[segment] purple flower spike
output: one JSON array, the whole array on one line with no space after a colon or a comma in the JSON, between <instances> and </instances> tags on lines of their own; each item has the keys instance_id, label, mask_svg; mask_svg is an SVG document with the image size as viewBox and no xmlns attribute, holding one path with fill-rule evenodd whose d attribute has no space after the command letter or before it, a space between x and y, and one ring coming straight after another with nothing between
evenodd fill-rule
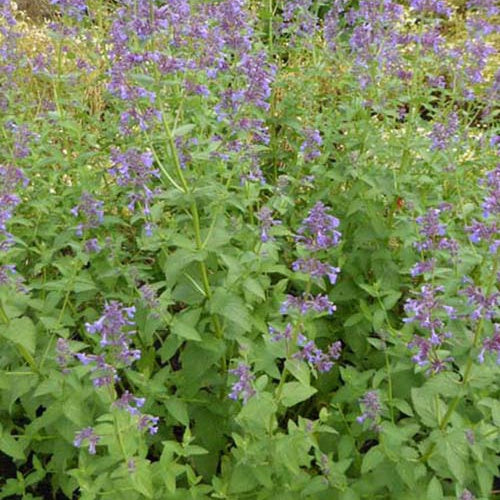
<instances>
[{"instance_id":1,"label":"purple flower spike","mask_svg":"<svg viewBox=\"0 0 500 500\"><path fill-rule=\"evenodd\" d=\"M96 454L96 446L101 438L97 435L96 435L92 427L87 427L76 434L75 438L73 443L75 447L81 447L84 440L88 440L88 450L90 454Z\"/></svg>"},{"instance_id":2,"label":"purple flower spike","mask_svg":"<svg viewBox=\"0 0 500 500\"><path fill-rule=\"evenodd\" d=\"M497 358L497 364L500 364L500 324L495 324L495 328L494 333L491 337L486 338L483 342L483 346L478 356L479 363L484 363L484 356L486 352L496 354Z\"/></svg>"},{"instance_id":3,"label":"purple flower spike","mask_svg":"<svg viewBox=\"0 0 500 500\"><path fill-rule=\"evenodd\" d=\"M288 323L285 328L285 329L282 333L271 326L269 326L269 332L271 336L271 341L276 342L280 341L280 340L284 339L288 341L290 340L292 336L293 328L292 324Z\"/></svg>"},{"instance_id":4,"label":"purple flower spike","mask_svg":"<svg viewBox=\"0 0 500 500\"><path fill-rule=\"evenodd\" d=\"M103 206L103 202L94 199L93 196L86 192L84 192L81 196L79 204L71 209L71 214L76 217L80 216L84 218L85 222L79 224L76 232L77 236L82 236L84 229L96 228L102 224L104 215Z\"/></svg>"},{"instance_id":5,"label":"purple flower spike","mask_svg":"<svg viewBox=\"0 0 500 500\"><path fill-rule=\"evenodd\" d=\"M356 418L357 422L361 424L366 421L371 421L371 428L374 430L379 430L376 422L380 415L382 410L382 408L377 391L368 391L360 400L360 404L364 410L362 414Z\"/></svg>"},{"instance_id":6,"label":"purple flower spike","mask_svg":"<svg viewBox=\"0 0 500 500\"><path fill-rule=\"evenodd\" d=\"M137 409L142 407L145 403L145 398L137 398L127 390L123 393L121 397L112 404L121 409L125 410L132 415L140 415L140 411Z\"/></svg>"},{"instance_id":7,"label":"purple flower spike","mask_svg":"<svg viewBox=\"0 0 500 500\"><path fill-rule=\"evenodd\" d=\"M327 213L328 208L321 202L317 202L303 222L298 231L297 242L303 243L307 249L313 252L337 246L340 240L341 233L335 229L339 226L339 220L333 216Z\"/></svg>"},{"instance_id":8,"label":"purple flower spike","mask_svg":"<svg viewBox=\"0 0 500 500\"><path fill-rule=\"evenodd\" d=\"M245 405L251 397L257 393L252 386L252 382L256 377L250 372L250 366L240 361L237 368L229 370L229 373L238 377L238 380L232 385L232 389L228 397L236 401L236 400L241 399Z\"/></svg>"},{"instance_id":9,"label":"purple flower spike","mask_svg":"<svg viewBox=\"0 0 500 500\"><path fill-rule=\"evenodd\" d=\"M265 243L265 242L274 240L274 238L269 235L269 231L272 226L281 225L281 220L273 219L272 214L272 210L267 207L263 207L257 215L257 219L261 222L261 241Z\"/></svg>"},{"instance_id":10,"label":"purple flower spike","mask_svg":"<svg viewBox=\"0 0 500 500\"><path fill-rule=\"evenodd\" d=\"M158 427L159 417L155 417L150 415L142 415L138 422L138 429L141 431L147 429L152 436L158 432Z\"/></svg>"},{"instance_id":11,"label":"purple flower spike","mask_svg":"<svg viewBox=\"0 0 500 500\"><path fill-rule=\"evenodd\" d=\"M436 122L433 127L430 137L432 141L431 150L445 150L451 143L457 141L457 134L459 126L459 120L456 112L453 112L447 117L445 122Z\"/></svg>"},{"instance_id":12,"label":"purple flower spike","mask_svg":"<svg viewBox=\"0 0 500 500\"><path fill-rule=\"evenodd\" d=\"M338 274L340 272L340 268L331 266L313 258L309 258L305 259L299 259L292 263L292 268L294 271L303 273L308 274L312 277L316 278L320 278L324 276L328 277L329 280L332 285L336 283Z\"/></svg>"},{"instance_id":13,"label":"purple flower spike","mask_svg":"<svg viewBox=\"0 0 500 500\"><path fill-rule=\"evenodd\" d=\"M301 348L299 352L295 353L293 357L297 359L305 360L312 366L320 372L323 373L330 371L335 364L334 362L341 356L342 345L340 341L331 344L327 352L326 353L317 347L314 341L308 339L303 334L299 334L297 344Z\"/></svg>"},{"instance_id":14,"label":"purple flower spike","mask_svg":"<svg viewBox=\"0 0 500 500\"><path fill-rule=\"evenodd\" d=\"M101 338L100 343L101 347L111 346L119 350L118 358L128 366L135 360L140 359L140 351L130 349L130 336L134 334L134 331L124 331L125 328L134 324L130 319L134 317L135 311L135 307L124 307L118 301L113 301L106 305L104 315L93 323L87 323L86 328L89 334L99 334Z\"/></svg>"},{"instance_id":15,"label":"purple flower spike","mask_svg":"<svg viewBox=\"0 0 500 500\"><path fill-rule=\"evenodd\" d=\"M300 147L300 151L304 156L304 161L310 161L320 156L321 154L319 148L322 144L322 139L320 134L318 130L306 129L305 132L305 139Z\"/></svg>"},{"instance_id":16,"label":"purple flower spike","mask_svg":"<svg viewBox=\"0 0 500 500\"><path fill-rule=\"evenodd\" d=\"M321 295L321 294L314 296L310 294L306 295L305 294L300 297L296 297L288 294L286 298L282 304L280 310L281 314L286 314L292 309L298 310L300 314L304 315L310 311L314 311L318 313L326 313L330 315L336 310L336 306L329 299L326 295Z\"/></svg>"}]
</instances>

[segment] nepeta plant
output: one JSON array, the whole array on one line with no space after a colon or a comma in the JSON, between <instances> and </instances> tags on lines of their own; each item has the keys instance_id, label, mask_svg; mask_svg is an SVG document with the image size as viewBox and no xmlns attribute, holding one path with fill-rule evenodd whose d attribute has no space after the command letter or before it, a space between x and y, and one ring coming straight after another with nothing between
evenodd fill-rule
<instances>
[{"instance_id":1,"label":"nepeta plant","mask_svg":"<svg viewBox=\"0 0 500 500\"><path fill-rule=\"evenodd\" d=\"M0 498L113 498L124 494L133 499L198 498L247 499L492 498L498 489L500 186L498 111L498 6L491 0L472 0L460 5L441 0L280 1L200 0L51 0L51 21L33 23L12 1L0 0L0 473Z\"/></svg>"}]
</instances>

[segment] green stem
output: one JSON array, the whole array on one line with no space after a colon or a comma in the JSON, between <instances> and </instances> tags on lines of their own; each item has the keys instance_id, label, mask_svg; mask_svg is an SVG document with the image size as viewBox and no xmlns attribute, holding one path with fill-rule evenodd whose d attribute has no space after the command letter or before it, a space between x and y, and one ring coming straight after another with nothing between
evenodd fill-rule
<instances>
[{"instance_id":1,"label":"green stem","mask_svg":"<svg viewBox=\"0 0 500 500\"><path fill-rule=\"evenodd\" d=\"M190 189L187 181L182 169L180 162L172 131L163 111L162 116L162 121L169 145L175 169L184 193L189 193ZM198 251L202 251L204 246L201 236L201 228L198 208L195 200L193 200L190 207L194 230L196 246ZM200 261L199 266L206 298L209 300L212 298L212 292L209 281L207 268L204 261ZM223 331L218 317L212 314L212 322L217 338L222 340L223 336ZM225 372L227 368L227 363L225 353L222 358L222 367Z\"/></svg>"},{"instance_id":2,"label":"green stem","mask_svg":"<svg viewBox=\"0 0 500 500\"><path fill-rule=\"evenodd\" d=\"M459 402L463 399L473 366L474 358L469 354L463 377L461 384L461 389L459 393L451 403L439 425L439 430L444 431L449 421ZM481 318L478 325L473 338L472 348L474 349L478 346L484 326L484 318ZM491 278L488 284L486 294L488 296L490 295L495 282L498 268L498 258L496 258L491 275ZM435 443L432 443L427 453L421 457L420 461L425 462L431 457L435 449Z\"/></svg>"}]
</instances>

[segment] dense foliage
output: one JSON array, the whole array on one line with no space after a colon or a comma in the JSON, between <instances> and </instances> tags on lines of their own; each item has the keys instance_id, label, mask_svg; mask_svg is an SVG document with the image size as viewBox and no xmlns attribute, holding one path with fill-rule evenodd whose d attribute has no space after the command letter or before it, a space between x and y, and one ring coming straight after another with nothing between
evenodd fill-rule
<instances>
[{"instance_id":1,"label":"dense foliage","mask_svg":"<svg viewBox=\"0 0 500 500\"><path fill-rule=\"evenodd\" d=\"M8 0L0 2L0 498L171 499L482 499L493 498L499 461L500 265L500 71L496 71L500 10L493 1L397 0L119 0L51 0L57 14L33 24Z\"/></svg>"}]
</instances>

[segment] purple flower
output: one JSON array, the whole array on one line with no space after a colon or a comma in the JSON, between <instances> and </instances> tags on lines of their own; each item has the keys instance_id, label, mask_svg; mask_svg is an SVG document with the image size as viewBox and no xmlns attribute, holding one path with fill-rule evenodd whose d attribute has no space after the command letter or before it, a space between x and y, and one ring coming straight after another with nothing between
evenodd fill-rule
<instances>
[{"instance_id":1,"label":"purple flower","mask_svg":"<svg viewBox=\"0 0 500 500\"><path fill-rule=\"evenodd\" d=\"M83 16L87 9L86 0L52 0L49 2L53 5L57 5L63 14L67 15L67 16L76 18L76 20L81 21Z\"/></svg>"},{"instance_id":2,"label":"purple flower","mask_svg":"<svg viewBox=\"0 0 500 500\"><path fill-rule=\"evenodd\" d=\"M97 239L96 238L92 238L90 239L85 241L84 246L84 251L89 254L93 253L97 253L101 251L101 248Z\"/></svg>"},{"instance_id":3,"label":"purple flower","mask_svg":"<svg viewBox=\"0 0 500 500\"><path fill-rule=\"evenodd\" d=\"M115 177L118 185L130 189L128 194L129 200L128 209L133 212L137 204L142 206L144 216L150 216L150 205L157 191L150 188L150 184L154 179L159 177L159 171L153 168L153 155L149 152L140 153L137 149L133 148L121 153L117 148L113 148L111 154L112 166L109 171L112 176Z\"/></svg>"},{"instance_id":4,"label":"purple flower","mask_svg":"<svg viewBox=\"0 0 500 500\"><path fill-rule=\"evenodd\" d=\"M477 221L478 220L473 220L471 225L464 228L469 234L469 238L472 242L476 244L484 241L494 245L496 244L496 236L500 235L500 231L495 221L489 224Z\"/></svg>"},{"instance_id":5,"label":"purple flower","mask_svg":"<svg viewBox=\"0 0 500 500\"><path fill-rule=\"evenodd\" d=\"M334 364L334 362L341 356L342 345L340 341L332 343L326 353L317 347L313 340L308 340L303 334L299 334L297 343L300 348L299 352L295 353L293 357L297 359L305 360L312 366L322 373L330 371Z\"/></svg>"},{"instance_id":6,"label":"purple flower","mask_svg":"<svg viewBox=\"0 0 500 500\"><path fill-rule=\"evenodd\" d=\"M306 248L313 252L337 246L340 240L341 233L335 229L339 226L339 220L333 216L327 213L328 208L321 202L317 202L303 221L301 226L298 231L297 241L304 244Z\"/></svg>"},{"instance_id":7,"label":"purple flower","mask_svg":"<svg viewBox=\"0 0 500 500\"><path fill-rule=\"evenodd\" d=\"M73 357L73 354L70 349L69 344L67 339L62 338L58 338L56 345L56 361L59 366L63 369L63 373L66 371L68 364Z\"/></svg>"},{"instance_id":8,"label":"purple flower","mask_svg":"<svg viewBox=\"0 0 500 500\"><path fill-rule=\"evenodd\" d=\"M459 124L458 114L456 112L452 112L446 117L444 122L435 122L430 136L432 143L431 150L445 150L453 140L453 142L457 140L457 135Z\"/></svg>"},{"instance_id":9,"label":"purple flower","mask_svg":"<svg viewBox=\"0 0 500 500\"><path fill-rule=\"evenodd\" d=\"M305 139L302 143L300 147L300 151L304 156L304 160L307 161L313 160L321 155L319 148L322 144L322 139L320 134L318 130L314 129L305 129Z\"/></svg>"},{"instance_id":10,"label":"purple flower","mask_svg":"<svg viewBox=\"0 0 500 500\"><path fill-rule=\"evenodd\" d=\"M255 390L252 386L252 381L256 378L251 372L250 366L240 361L237 367L238 368L230 369L229 373L238 377L237 381L232 385L232 389L228 397L236 401L236 400L241 399L245 405L249 398L256 394Z\"/></svg>"},{"instance_id":11,"label":"purple flower","mask_svg":"<svg viewBox=\"0 0 500 500\"><path fill-rule=\"evenodd\" d=\"M143 406L145 402L145 398L137 398L127 390L126 390L119 399L114 402L113 405L121 409L125 410L132 415L140 415L139 409Z\"/></svg>"},{"instance_id":12,"label":"purple flower","mask_svg":"<svg viewBox=\"0 0 500 500\"><path fill-rule=\"evenodd\" d=\"M497 355L497 364L500 364L500 324L494 324L494 331L492 336L484 339L482 348L478 356L479 363L484 363L484 357L485 353L489 353Z\"/></svg>"},{"instance_id":13,"label":"purple flower","mask_svg":"<svg viewBox=\"0 0 500 500\"><path fill-rule=\"evenodd\" d=\"M135 324L130 320L134 317L135 311L135 306L125 307L116 301L112 301L105 305L105 310L103 316L93 323L86 323L86 328L89 334L100 334L101 338L100 342L101 346L114 345L121 345L123 338L122 328ZM129 332L130 335L135 332Z\"/></svg>"},{"instance_id":14,"label":"purple flower","mask_svg":"<svg viewBox=\"0 0 500 500\"><path fill-rule=\"evenodd\" d=\"M96 454L96 446L101 438L97 435L96 435L92 427L87 427L76 434L75 438L73 443L75 447L81 447L84 440L88 440L88 450L90 454Z\"/></svg>"},{"instance_id":15,"label":"purple flower","mask_svg":"<svg viewBox=\"0 0 500 500\"><path fill-rule=\"evenodd\" d=\"M115 367L108 363L106 361L103 355L94 355L92 354L88 355L84 353L76 353L76 358L85 366L92 364L91 374L93 374L92 381L94 387L112 386L119 378Z\"/></svg>"},{"instance_id":16,"label":"purple flower","mask_svg":"<svg viewBox=\"0 0 500 500\"><path fill-rule=\"evenodd\" d=\"M419 231L420 235L425 238L422 241L415 243L415 247L420 251L440 249L446 249L451 250L453 254L457 249L457 243L453 240L444 237L446 233L447 226L439 221L439 216L446 207L443 208L431 209L423 216L417 217L416 222L420 226Z\"/></svg>"},{"instance_id":17,"label":"purple flower","mask_svg":"<svg viewBox=\"0 0 500 500\"><path fill-rule=\"evenodd\" d=\"M318 313L326 313L330 315L336 310L336 306L332 303L326 295L321 295L321 294L314 296L311 294L303 294L302 296L298 297L288 294L280 309L281 314L288 314L290 310L298 310L300 314L304 315L310 311L314 311Z\"/></svg>"},{"instance_id":18,"label":"purple flower","mask_svg":"<svg viewBox=\"0 0 500 500\"><path fill-rule=\"evenodd\" d=\"M6 166L0 165L0 251L6 251L13 243L13 235L7 229L7 222L12 218L14 209L21 203L21 199L14 191L20 186L27 187L28 181L21 170L9 165Z\"/></svg>"},{"instance_id":19,"label":"purple flower","mask_svg":"<svg viewBox=\"0 0 500 500\"><path fill-rule=\"evenodd\" d=\"M414 277L426 273L433 272L435 267L436 261L436 259L432 258L433 259L425 260L423 261L415 264L412 268L410 272L411 276Z\"/></svg>"},{"instance_id":20,"label":"purple flower","mask_svg":"<svg viewBox=\"0 0 500 500\"><path fill-rule=\"evenodd\" d=\"M24 278L17 273L16 266L11 264L0 265L0 286L15 285L16 290L21 293L26 293L26 289L23 284Z\"/></svg>"},{"instance_id":21,"label":"purple flower","mask_svg":"<svg viewBox=\"0 0 500 500\"><path fill-rule=\"evenodd\" d=\"M466 5L469 10L476 9L481 12L486 14L489 18L490 17L500 14L500 8L498 5L497 0L468 0Z\"/></svg>"},{"instance_id":22,"label":"purple flower","mask_svg":"<svg viewBox=\"0 0 500 500\"><path fill-rule=\"evenodd\" d=\"M291 323L288 323L285 328L283 332L277 330L271 326L269 326L269 333L271 336L271 341L276 342L281 340L284 339L287 341L291 340L292 337L293 327Z\"/></svg>"},{"instance_id":23,"label":"purple flower","mask_svg":"<svg viewBox=\"0 0 500 500\"><path fill-rule=\"evenodd\" d=\"M371 428L374 430L378 430L377 421L381 414L382 408L377 391L368 391L360 400L360 405L362 406L363 412L360 416L356 418L357 422L361 424L366 421L371 421Z\"/></svg>"},{"instance_id":24,"label":"purple flower","mask_svg":"<svg viewBox=\"0 0 500 500\"><path fill-rule=\"evenodd\" d=\"M480 182L488 187L488 192L482 205L483 211L483 215L486 219L491 215L496 215L500 214L500 164L498 164L495 169L487 173L486 178Z\"/></svg>"},{"instance_id":25,"label":"purple flower","mask_svg":"<svg viewBox=\"0 0 500 500\"><path fill-rule=\"evenodd\" d=\"M436 373L443 370L446 362L452 361L452 357L441 360L437 354L437 349L452 335L444 330L445 324L442 318L447 317L451 319L456 319L455 308L443 304L441 298L437 294L445 290L441 287L436 287L428 284L422 286L421 291L416 299L408 299L404 307L407 313L414 313L409 317L402 320L406 323L417 322L421 328L428 331L429 337L427 338L416 334L408 345L409 349L417 348L417 353L413 356L412 360L420 366L429 366L428 373Z\"/></svg>"},{"instance_id":26,"label":"purple flower","mask_svg":"<svg viewBox=\"0 0 500 500\"><path fill-rule=\"evenodd\" d=\"M352 34L349 41L351 51L355 57L355 63L354 70L358 77L359 82L362 88L373 82L372 73L367 69L376 66L377 70L375 76L378 79L388 74L393 75L401 71L404 63L400 49L403 39L401 31L403 20L404 10L402 6L391 0L360 0L358 9L352 8L346 13L345 18L348 25L352 27Z\"/></svg>"},{"instance_id":27,"label":"purple flower","mask_svg":"<svg viewBox=\"0 0 500 500\"><path fill-rule=\"evenodd\" d=\"M462 493L459 499L460 500L476 500L476 497L467 489L465 489Z\"/></svg>"},{"instance_id":28,"label":"purple flower","mask_svg":"<svg viewBox=\"0 0 500 500\"><path fill-rule=\"evenodd\" d=\"M154 289L148 284L144 284L139 290L141 298L147 306L151 309L155 309L159 307L159 301L157 297Z\"/></svg>"},{"instance_id":29,"label":"purple flower","mask_svg":"<svg viewBox=\"0 0 500 500\"><path fill-rule=\"evenodd\" d=\"M294 271L303 273L308 274L312 277L316 278L320 278L326 275L332 285L336 283L338 274L340 272L340 268L331 266L313 258L308 258L306 259L299 259L293 262L292 267Z\"/></svg>"},{"instance_id":30,"label":"purple flower","mask_svg":"<svg viewBox=\"0 0 500 500\"><path fill-rule=\"evenodd\" d=\"M488 296L484 294L481 288L470 284L468 287L458 292L467 297L467 304L474 307L469 316L471 320L475 321L483 319L492 319L496 316L497 309L500 304L500 292L495 292Z\"/></svg>"},{"instance_id":31,"label":"purple flower","mask_svg":"<svg viewBox=\"0 0 500 500\"><path fill-rule=\"evenodd\" d=\"M75 217L82 216L86 221L78 225L76 232L77 236L82 236L84 229L96 228L102 224L104 215L103 206L103 202L95 199L89 193L85 192L81 195L80 203L75 206L71 209L71 212Z\"/></svg>"},{"instance_id":32,"label":"purple flower","mask_svg":"<svg viewBox=\"0 0 500 500\"><path fill-rule=\"evenodd\" d=\"M340 27L341 15L344 11L348 0L334 0L333 4L324 19L323 28L323 35L327 43L330 50L335 50L337 46L338 37L341 31Z\"/></svg>"},{"instance_id":33,"label":"purple flower","mask_svg":"<svg viewBox=\"0 0 500 500\"><path fill-rule=\"evenodd\" d=\"M39 135L32 132L29 129L25 124L17 125L13 122L8 122L5 127L13 133L14 141L13 156L20 159L28 157L30 153L30 149L29 147L32 142L39 140Z\"/></svg>"},{"instance_id":34,"label":"purple flower","mask_svg":"<svg viewBox=\"0 0 500 500\"><path fill-rule=\"evenodd\" d=\"M411 8L416 12L421 13L428 13L442 15L446 17L450 17L452 13L452 9L447 5L447 3L441 0L411 0L410 3Z\"/></svg>"},{"instance_id":35,"label":"purple flower","mask_svg":"<svg viewBox=\"0 0 500 500\"><path fill-rule=\"evenodd\" d=\"M139 420L137 425L140 431L147 429L152 436L158 432L158 426L159 418L151 415L142 415Z\"/></svg>"},{"instance_id":36,"label":"purple flower","mask_svg":"<svg viewBox=\"0 0 500 500\"><path fill-rule=\"evenodd\" d=\"M284 3L283 14L282 12L283 22L281 28L282 31L289 31L291 34L291 44L294 45L297 38L311 37L314 33L317 22L317 17L310 12L310 8L312 5L312 0L289 0Z\"/></svg>"},{"instance_id":37,"label":"purple flower","mask_svg":"<svg viewBox=\"0 0 500 500\"><path fill-rule=\"evenodd\" d=\"M272 210L267 207L262 207L260 211L256 215L257 219L261 222L261 241L264 242L272 241L274 239L269 235L269 231L272 226L279 225L281 224L281 220L273 219L272 214Z\"/></svg>"}]
</instances>

